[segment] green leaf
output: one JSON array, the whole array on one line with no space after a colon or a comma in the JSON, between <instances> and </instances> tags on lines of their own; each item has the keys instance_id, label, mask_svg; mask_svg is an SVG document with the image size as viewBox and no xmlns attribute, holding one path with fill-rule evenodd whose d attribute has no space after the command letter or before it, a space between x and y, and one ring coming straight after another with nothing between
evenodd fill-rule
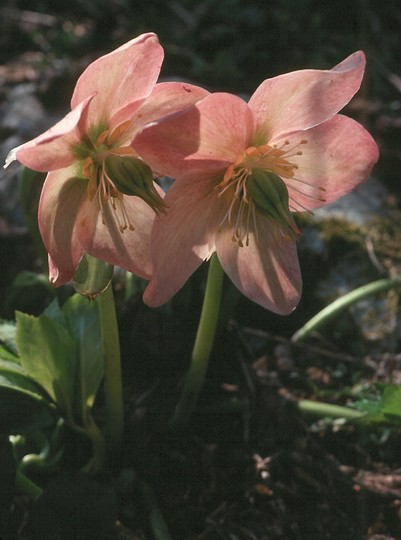
<instances>
[{"instance_id":1,"label":"green leaf","mask_svg":"<svg viewBox=\"0 0 401 540\"><path fill-rule=\"evenodd\" d=\"M46 425L54 418L53 413L54 407L42 392L40 388L31 380L23 367L16 363L0 359L0 419L1 431L7 433L16 433L23 428L24 430L35 429L37 425L41 426ZM39 422L37 417L42 418Z\"/></svg>"},{"instance_id":2,"label":"green leaf","mask_svg":"<svg viewBox=\"0 0 401 540\"><path fill-rule=\"evenodd\" d=\"M63 326L66 327L67 324L65 316L61 308L60 307L58 299L54 299L47 307L43 313L42 315L46 316L51 319L57 322Z\"/></svg>"},{"instance_id":3,"label":"green leaf","mask_svg":"<svg viewBox=\"0 0 401 540\"><path fill-rule=\"evenodd\" d=\"M17 345L22 364L28 374L39 384L44 388L49 395L58 405L63 412L68 417L72 418L74 398L74 388L76 372L77 357L75 344L68 332L61 324L44 315L37 318L17 311L16 315L17 323Z\"/></svg>"},{"instance_id":4,"label":"green leaf","mask_svg":"<svg viewBox=\"0 0 401 540\"><path fill-rule=\"evenodd\" d=\"M86 413L86 407L92 407L98 389L104 374L104 356L99 313L97 303L93 302L78 294L75 294L67 300L63 307L63 313L65 316L70 334L74 339L77 347L78 357L78 383L79 385L78 392L82 402L78 405L82 418Z\"/></svg>"},{"instance_id":5,"label":"green leaf","mask_svg":"<svg viewBox=\"0 0 401 540\"><path fill-rule=\"evenodd\" d=\"M0 321L0 358L1 358L17 362L19 361L17 353L16 340L16 326L14 322L4 321Z\"/></svg>"},{"instance_id":6,"label":"green leaf","mask_svg":"<svg viewBox=\"0 0 401 540\"><path fill-rule=\"evenodd\" d=\"M0 359L0 378L3 377L11 380L11 386L18 386L36 394L40 393L39 387L35 383L29 376L25 369L19 364L15 362L3 359Z\"/></svg>"},{"instance_id":7,"label":"green leaf","mask_svg":"<svg viewBox=\"0 0 401 540\"><path fill-rule=\"evenodd\" d=\"M401 423L401 387L394 385L390 385L385 388L383 393L382 408L382 412L386 418L398 424Z\"/></svg>"}]
</instances>

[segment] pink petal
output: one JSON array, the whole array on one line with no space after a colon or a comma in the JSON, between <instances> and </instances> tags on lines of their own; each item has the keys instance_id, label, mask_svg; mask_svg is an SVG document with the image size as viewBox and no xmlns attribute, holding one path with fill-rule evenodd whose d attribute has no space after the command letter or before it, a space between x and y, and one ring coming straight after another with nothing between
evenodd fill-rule
<instances>
[{"instance_id":1,"label":"pink petal","mask_svg":"<svg viewBox=\"0 0 401 540\"><path fill-rule=\"evenodd\" d=\"M301 70L278 76L264 81L255 92L249 101L249 105L254 113L257 126L256 130L255 145L266 143L272 138L280 136L293 131L309 129L330 118L344 107L359 89L365 68L365 56L362 51L358 51L330 70Z\"/></svg>"},{"instance_id":2,"label":"pink petal","mask_svg":"<svg viewBox=\"0 0 401 540\"><path fill-rule=\"evenodd\" d=\"M284 179L289 192L291 209L301 211L305 209L312 210L336 200L349 192L370 175L372 168L377 161L379 155L376 143L367 131L356 121L341 115L337 115L333 118L308 131L293 134L287 138L290 143L290 147L296 145L301 138L309 141L298 148L303 152L301 156L296 155L290 160L298 165L294 179Z\"/></svg>"},{"instance_id":3,"label":"pink petal","mask_svg":"<svg viewBox=\"0 0 401 540\"><path fill-rule=\"evenodd\" d=\"M177 181L166 194L165 201L168 209L166 215L160 215L156 218L151 239L151 248L154 273L144 295L144 302L152 307L156 307L168 301L184 284L190 276L201 264L204 260L209 258L214 250L214 236L217 225L218 212L216 207L217 199L208 175L189 174Z\"/></svg>"},{"instance_id":4,"label":"pink petal","mask_svg":"<svg viewBox=\"0 0 401 540\"><path fill-rule=\"evenodd\" d=\"M301 294L302 284L296 247L295 243L282 238L281 234L277 227L269 220L259 216L258 220L259 246L257 243L252 232L250 246L238 247L238 244L232 241L232 230L226 229L216 236L216 248L218 257L223 268L238 289L251 300L269 310L282 315L290 314L297 305Z\"/></svg>"},{"instance_id":5,"label":"pink petal","mask_svg":"<svg viewBox=\"0 0 401 540\"><path fill-rule=\"evenodd\" d=\"M135 231L127 230L121 233L115 213L109 205L105 205L103 217L96 204L96 220L93 236L85 242L85 251L89 254L111 264L119 266L141 277L149 279L152 272L152 268L150 256L150 236L155 214L151 208L139 197L131 196L124 196L123 199L131 224L135 227ZM92 206L91 212L95 212L94 207L96 200L91 203L87 203L88 208ZM158 188L159 193L163 195L162 189Z\"/></svg>"},{"instance_id":6,"label":"pink petal","mask_svg":"<svg viewBox=\"0 0 401 540\"><path fill-rule=\"evenodd\" d=\"M49 255L49 278L52 284L56 286L71 281L85 248L80 241L79 236L80 223L79 216L87 198L87 181L74 177L74 167L51 172L47 176L42 191L39 208L39 226L44 243ZM87 235L91 235L91 225L86 222L85 231Z\"/></svg>"},{"instance_id":7,"label":"pink petal","mask_svg":"<svg viewBox=\"0 0 401 540\"><path fill-rule=\"evenodd\" d=\"M233 95L224 93L217 93L209 95L188 110L168 117L146 127L137 135L132 144L146 162L153 168L169 176L176 177L191 169L214 172L223 170L236 159L239 154L243 152L248 145L253 129L252 115L246 103L241 99Z\"/></svg>"},{"instance_id":8,"label":"pink petal","mask_svg":"<svg viewBox=\"0 0 401 540\"><path fill-rule=\"evenodd\" d=\"M183 111L210 94L208 91L200 87L186 83L176 82L165 82L156 84L150 95L136 112L132 119L132 126L131 134L137 133L144 125L159 119L168 115Z\"/></svg>"},{"instance_id":9,"label":"pink petal","mask_svg":"<svg viewBox=\"0 0 401 540\"><path fill-rule=\"evenodd\" d=\"M19 160L22 164L34 170L45 172L57 170L69 166L77 160L71 149L71 146L80 142L82 135L86 130L87 113L90 102L94 98L94 94L89 96L60 121L48 130L34 139L26 143L15 150L15 158Z\"/></svg>"},{"instance_id":10,"label":"pink petal","mask_svg":"<svg viewBox=\"0 0 401 540\"><path fill-rule=\"evenodd\" d=\"M95 124L102 120L107 122L110 129L129 119L142 102L150 93L158 78L164 54L156 35L152 33L146 33L132 40L110 53L98 59L88 66L78 80L71 101L71 109L75 107L93 93L98 93L92 104L90 112L90 123Z\"/></svg>"},{"instance_id":11,"label":"pink petal","mask_svg":"<svg viewBox=\"0 0 401 540\"><path fill-rule=\"evenodd\" d=\"M50 270L49 275L52 284L57 286L72 280L79 262L84 252L111 264L118 265L142 277L149 278L151 273L150 250L150 234L155 214L141 198L124 196L124 205L136 230L127 230L121 233L114 212L108 204L103 206L104 216L101 214L97 197L90 201L87 196L87 180L74 177L74 167L70 168L49 173L43 187L39 210L39 224L43 240L49 253ZM162 197L163 191L156 186Z\"/></svg>"}]
</instances>

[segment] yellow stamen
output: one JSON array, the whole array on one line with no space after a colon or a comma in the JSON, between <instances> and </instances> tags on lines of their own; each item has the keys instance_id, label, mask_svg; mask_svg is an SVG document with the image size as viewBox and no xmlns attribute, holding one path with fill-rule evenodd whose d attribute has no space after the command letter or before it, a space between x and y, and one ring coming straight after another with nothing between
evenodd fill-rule
<instances>
[{"instance_id":1,"label":"yellow stamen","mask_svg":"<svg viewBox=\"0 0 401 540\"><path fill-rule=\"evenodd\" d=\"M257 215L260 213L272 220L277 240L294 240L300 233L289 212L295 208L304 208L293 197L289 198L284 182L288 182L293 194L298 191L302 195L322 201L322 197L316 194L316 190L323 192L325 188L312 185L295 177L299 164L292 159L303 155L302 146L307 144L307 139L303 139L293 144L287 139L278 144L266 144L258 146L250 146L241 154L227 168L222 178L215 188L218 193L218 197L224 201L225 210L220 221L218 231L228 228L233 230L232 239L239 247L248 246L252 232L256 242L260 241L257 226ZM302 186L313 187L313 191L303 193ZM248 184L252 180L252 194L249 193ZM253 176L254 172L260 171L262 175ZM257 197L254 202L253 197ZM298 183L297 187L293 186Z\"/></svg>"}]
</instances>

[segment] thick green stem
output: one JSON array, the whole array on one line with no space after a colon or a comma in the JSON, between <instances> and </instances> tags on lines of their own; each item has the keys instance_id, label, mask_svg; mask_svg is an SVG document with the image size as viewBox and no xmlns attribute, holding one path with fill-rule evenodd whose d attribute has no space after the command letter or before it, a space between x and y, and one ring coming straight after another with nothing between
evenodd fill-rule
<instances>
[{"instance_id":1,"label":"thick green stem","mask_svg":"<svg viewBox=\"0 0 401 540\"><path fill-rule=\"evenodd\" d=\"M327 417L330 418L343 418L347 420L353 420L363 417L364 413L360 411L346 407L324 403L307 400L299 400L297 403L299 410L304 413L321 418Z\"/></svg>"},{"instance_id":2,"label":"thick green stem","mask_svg":"<svg viewBox=\"0 0 401 540\"><path fill-rule=\"evenodd\" d=\"M203 386L214 341L219 312L224 272L215 253L210 261L207 281L202 310L191 358L191 363L180 398L173 415L169 423L169 428L175 430L184 427L187 423L192 413L196 406L198 398Z\"/></svg>"},{"instance_id":3,"label":"thick green stem","mask_svg":"<svg viewBox=\"0 0 401 540\"><path fill-rule=\"evenodd\" d=\"M121 366L119 336L114 299L111 282L104 291L98 298L105 360L105 371L104 380L105 400L106 416L105 437L111 457L119 454L123 435L124 419Z\"/></svg>"},{"instance_id":4,"label":"thick green stem","mask_svg":"<svg viewBox=\"0 0 401 540\"><path fill-rule=\"evenodd\" d=\"M401 278L395 278L393 279L384 279L373 282L367 285L362 286L339 298L318 313L293 335L292 340L294 342L298 342L303 340L323 325L327 323L338 315L340 312L359 301L369 296L395 288L401 287Z\"/></svg>"}]
</instances>

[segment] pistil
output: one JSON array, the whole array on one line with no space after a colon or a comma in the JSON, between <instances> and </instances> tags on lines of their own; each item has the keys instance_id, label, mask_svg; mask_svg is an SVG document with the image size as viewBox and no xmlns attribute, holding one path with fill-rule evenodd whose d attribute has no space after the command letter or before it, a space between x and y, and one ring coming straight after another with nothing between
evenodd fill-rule
<instances>
[{"instance_id":1,"label":"pistil","mask_svg":"<svg viewBox=\"0 0 401 540\"><path fill-rule=\"evenodd\" d=\"M285 140L279 145L265 145L248 147L226 170L221 181L215 188L219 198L224 198L227 206L219 225L219 230L228 227L233 229L232 240L237 243L239 247L248 246L252 232L255 238L258 243L259 234L257 228L257 212L270 219L280 228L282 238L294 241L300 233L294 221L289 208L289 200L288 191L283 179L297 181L295 175L298 165L290 159L296 156L302 156L303 152L300 147L307 144L307 140L303 139L291 146L290 140Z\"/></svg>"}]
</instances>

